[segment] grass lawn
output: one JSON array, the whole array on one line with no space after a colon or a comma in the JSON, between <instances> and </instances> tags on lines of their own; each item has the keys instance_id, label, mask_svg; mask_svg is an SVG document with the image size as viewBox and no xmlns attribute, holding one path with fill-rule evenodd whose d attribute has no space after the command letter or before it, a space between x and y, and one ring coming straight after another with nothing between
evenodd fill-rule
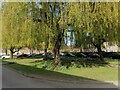
<instances>
[{"instance_id":1,"label":"grass lawn","mask_svg":"<svg viewBox=\"0 0 120 90\"><path fill-rule=\"evenodd\" d=\"M35 74L40 74L40 75L52 77L54 75L56 77L65 77L67 76L63 74L72 75L70 76L68 77L74 76L78 77L82 77L96 80L103 81L114 81L118 80L118 68L116 67L100 66L96 67L94 66L90 68L88 67L82 67L78 68L74 67L74 66L68 69L65 68L65 66L63 66L59 69L53 70L54 69L50 69L51 68L51 64L49 64L53 62L49 61L51 62L34 62L39 60L37 59L14 59L10 60L12 59L8 59L3 61L12 62L16 62L19 64L13 64L7 65L17 70L28 73ZM115 61L111 60L109 61L108 59L107 62L109 62L111 64L118 64L118 62L116 59ZM46 66L50 68L48 69L43 68L46 67Z\"/></svg>"},{"instance_id":2,"label":"grass lawn","mask_svg":"<svg viewBox=\"0 0 120 90\"><path fill-rule=\"evenodd\" d=\"M106 60L107 62L114 65L115 63L116 65L120 64L120 61L116 60L108 59L110 60Z\"/></svg>"},{"instance_id":3,"label":"grass lawn","mask_svg":"<svg viewBox=\"0 0 120 90\"><path fill-rule=\"evenodd\" d=\"M112 81L117 80L118 80L118 68L104 67L94 67L90 68L78 68L70 70L66 70L58 71L66 74L68 74L78 76L86 77L89 78L102 81L109 81L114 80Z\"/></svg>"}]
</instances>

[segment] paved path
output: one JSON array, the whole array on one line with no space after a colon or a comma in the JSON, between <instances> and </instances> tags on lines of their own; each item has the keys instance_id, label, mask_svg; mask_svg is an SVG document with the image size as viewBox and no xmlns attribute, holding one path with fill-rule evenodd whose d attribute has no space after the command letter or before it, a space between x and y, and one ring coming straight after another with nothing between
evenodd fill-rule
<instances>
[{"instance_id":1,"label":"paved path","mask_svg":"<svg viewBox=\"0 0 120 90\"><path fill-rule=\"evenodd\" d=\"M94 83L88 82L86 82L82 83L84 82L78 83L69 83L54 81L43 80L42 78L42 80L40 79L31 78L24 76L23 75L16 72L12 70L7 67L5 67L4 64L2 68L3 72L2 70L3 75L2 80L3 78L2 83L3 88L116 88L116 86L111 83L111 84L100 82L97 83L93 82Z\"/></svg>"}]
</instances>

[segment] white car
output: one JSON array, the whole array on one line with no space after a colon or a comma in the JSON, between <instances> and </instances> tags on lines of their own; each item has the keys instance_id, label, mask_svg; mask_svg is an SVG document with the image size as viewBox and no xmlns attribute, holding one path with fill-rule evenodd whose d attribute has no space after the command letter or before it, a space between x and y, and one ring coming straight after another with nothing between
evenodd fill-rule
<instances>
[{"instance_id":1,"label":"white car","mask_svg":"<svg viewBox=\"0 0 120 90\"><path fill-rule=\"evenodd\" d=\"M60 55L63 56L66 54L62 52L61 53L60 51Z\"/></svg>"},{"instance_id":2,"label":"white car","mask_svg":"<svg viewBox=\"0 0 120 90\"><path fill-rule=\"evenodd\" d=\"M5 55L1 56L1 59L6 59L10 58L10 55Z\"/></svg>"}]
</instances>

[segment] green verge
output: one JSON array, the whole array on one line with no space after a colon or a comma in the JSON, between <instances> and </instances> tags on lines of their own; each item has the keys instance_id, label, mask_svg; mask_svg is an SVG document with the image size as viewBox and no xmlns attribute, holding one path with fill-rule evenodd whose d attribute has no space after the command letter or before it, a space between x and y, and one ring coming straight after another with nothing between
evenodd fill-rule
<instances>
[{"instance_id":1,"label":"green verge","mask_svg":"<svg viewBox=\"0 0 120 90\"><path fill-rule=\"evenodd\" d=\"M2 61L6 62L15 62L19 64L11 64L7 65L14 69L24 72L28 73L33 74L41 75L50 77L54 76L55 77L61 77L65 78L73 76L76 77L82 77L96 80L103 81L114 81L118 80L118 69L117 67L101 66L94 66L90 68L91 67L83 67L77 68L74 66L71 67L67 69L65 66L60 67L60 69L54 69L53 71L52 66L53 61L44 61L44 62L40 60L42 62L35 62L39 59L14 59L10 60L12 59L9 59L5 60ZM116 60L108 60L106 61L110 63L111 64L116 64L114 65L118 64L118 61ZM67 76L65 75L66 73L67 75ZM48 68L45 68L46 67Z\"/></svg>"}]
</instances>

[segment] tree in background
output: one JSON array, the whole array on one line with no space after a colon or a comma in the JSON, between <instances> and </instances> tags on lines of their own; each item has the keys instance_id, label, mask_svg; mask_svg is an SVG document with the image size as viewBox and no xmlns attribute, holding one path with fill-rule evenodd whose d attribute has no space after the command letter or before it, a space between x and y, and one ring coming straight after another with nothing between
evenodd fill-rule
<instances>
[{"instance_id":1,"label":"tree in background","mask_svg":"<svg viewBox=\"0 0 120 90\"><path fill-rule=\"evenodd\" d=\"M2 30L2 45L3 43L2 47L10 50L10 54L12 59L13 57L13 53L14 53L23 47L28 46L29 38L30 31L31 27L29 25L33 26L30 24L32 23L28 13L28 3L12 2L6 2L5 1L4 6L2 10L2 27L3 25Z\"/></svg>"},{"instance_id":2,"label":"tree in background","mask_svg":"<svg viewBox=\"0 0 120 90\"><path fill-rule=\"evenodd\" d=\"M69 20L73 27L74 28L76 44L79 47L87 45L85 44L90 44L96 47L100 56L101 61L103 58L102 54L102 50L101 48L104 42L109 42L116 43L117 41L118 21L117 16L118 18L118 3L111 3L107 2L103 3L93 2L82 2L78 3L69 3L69 14L70 20Z\"/></svg>"},{"instance_id":3,"label":"tree in background","mask_svg":"<svg viewBox=\"0 0 120 90\"><path fill-rule=\"evenodd\" d=\"M47 54L47 50L49 49L53 50L54 54L55 61L55 65L60 65L61 63L60 52L61 46L65 44L64 42L63 42L68 30L68 28L72 28L70 39L72 40L75 39L75 45L76 47L89 48L92 46L96 47L100 56L101 61L103 59L102 54L102 49L101 49L104 42L111 42L114 44L119 44L119 33L120 35L118 28L118 3L116 2L111 2L113 3L107 2L78 2L74 3L70 2L69 3L63 2L28 2L24 3L20 2L5 2L2 11L2 17L3 28L2 37L3 47L7 49L10 49L11 53L11 57L13 57L13 53L18 49L18 50L22 47L27 47L31 49L44 49L45 53L45 55Z\"/></svg>"},{"instance_id":4,"label":"tree in background","mask_svg":"<svg viewBox=\"0 0 120 90\"><path fill-rule=\"evenodd\" d=\"M3 27L2 36L2 41L3 45L1 45L5 48L10 50L10 54L12 59L13 57L13 53L15 52L14 49L17 48L21 47L20 43L21 41L19 32L21 32L20 28L19 30L20 26L18 23L21 23L18 21L20 21L18 17L19 10L17 10L21 7L18 8L18 3L14 3L8 4L10 3L4 3L4 7L2 11L2 22L3 26L2 29Z\"/></svg>"}]
</instances>

